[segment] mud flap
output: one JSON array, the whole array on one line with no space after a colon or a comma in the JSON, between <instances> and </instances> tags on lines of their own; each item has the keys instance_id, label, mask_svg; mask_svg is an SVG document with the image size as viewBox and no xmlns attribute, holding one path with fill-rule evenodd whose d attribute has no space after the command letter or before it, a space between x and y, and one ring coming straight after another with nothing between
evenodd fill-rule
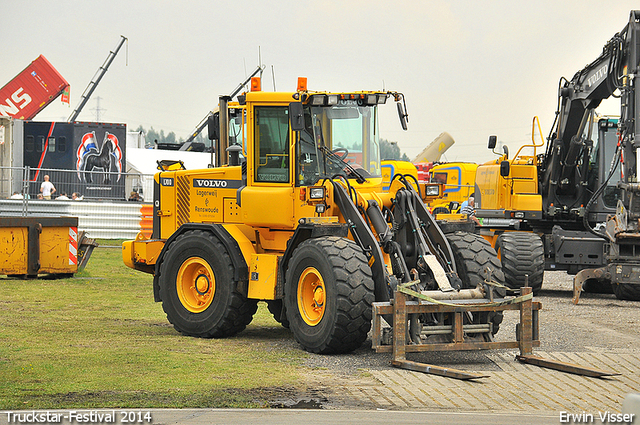
<instances>
[{"instance_id":1,"label":"mud flap","mask_svg":"<svg viewBox=\"0 0 640 425\"><path fill-rule=\"evenodd\" d=\"M81 272L85 267L89 260L94 249L98 244L95 240L87 237L84 231L81 231L79 236L78 251L77 250L78 263L77 272Z\"/></svg>"}]
</instances>

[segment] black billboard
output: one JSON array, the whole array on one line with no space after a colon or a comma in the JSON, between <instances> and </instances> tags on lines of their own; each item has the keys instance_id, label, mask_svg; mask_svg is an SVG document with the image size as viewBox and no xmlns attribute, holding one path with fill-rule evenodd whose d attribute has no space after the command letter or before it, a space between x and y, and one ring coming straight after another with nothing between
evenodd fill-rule
<instances>
[{"instance_id":1,"label":"black billboard","mask_svg":"<svg viewBox=\"0 0 640 425\"><path fill-rule=\"evenodd\" d=\"M126 168L126 125L109 123L59 122L45 122L25 121L24 126L24 148L23 152L24 165L36 169L31 172L30 197L35 198L39 191L45 172L56 187L56 196L65 193L69 196L76 191L86 198L97 199L126 199L124 172Z\"/></svg>"}]
</instances>

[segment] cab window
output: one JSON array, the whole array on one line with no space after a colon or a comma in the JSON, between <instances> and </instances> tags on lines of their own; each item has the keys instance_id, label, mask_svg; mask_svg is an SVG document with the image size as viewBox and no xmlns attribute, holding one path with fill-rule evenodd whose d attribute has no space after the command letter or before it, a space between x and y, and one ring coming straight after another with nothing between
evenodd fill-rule
<instances>
[{"instance_id":1,"label":"cab window","mask_svg":"<svg viewBox=\"0 0 640 425\"><path fill-rule=\"evenodd\" d=\"M288 111L287 107L255 107L255 118L254 139L255 147L254 151L255 171L255 182L266 182L285 183L289 182L289 132Z\"/></svg>"},{"instance_id":2,"label":"cab window","mask_svg":"<svg viewBox=\"0 0 640 425\"><path fill-rule=\"evenodd\" d=\"M448 176L446 172L434 172L432 175L431 182L434 183L446 184L447 182L447 178Z\"/></svg>"}]
</instances>

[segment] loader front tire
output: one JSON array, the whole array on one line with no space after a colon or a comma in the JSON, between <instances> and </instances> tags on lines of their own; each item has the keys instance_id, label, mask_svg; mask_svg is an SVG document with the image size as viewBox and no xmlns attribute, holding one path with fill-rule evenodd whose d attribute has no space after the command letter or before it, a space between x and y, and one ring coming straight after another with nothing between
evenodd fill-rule
<instances>
[{"instance_id":1,"label":"loader front tire","mask_svg":"<svg viewBox=\"0 0 640 425\"><path fill-rule=\"evenodd\" d=\"M177 237L168 248L161 263L159 282L162 305L169 321L177 331L185 335L208 338L213 337L226 337L234 335L245 329L250 322L257 309L257 301L248 299L238 292L233 277L233 270L230 256L223 244L211 233L201 230L191 230Z\"/></svg>"},{"instance_id":2,"label":"loader front tire","mask_svg":"<svg viewBox=\"0 0 640 425\"><path fill-rule=\"evenodd\" d=\"M491 269L491 280L503 286L505 281L501 265L496 253L491 244L478 234L462 232L456 232L447 235L455 260L457 272L462 282L462 289L472 289L480 285L485 286L485 292L489 289L485 282L488 277L487 269ZM489 312L487 313L480 313L474 322L481 323L492 322L492 334L496 334L503 319L503 312ZM495 298L503 298L506 294L506 290L495 286L493 290Z\"/></svg>"},{"instance_id":3,"label":"loader front tire","mask_svg":"<svg viewBox=\"0 0 640 425\"><path fill-rule=\"evenodd\" d=\"M350 352L360 347L366 339L371 326L372 306L375 297L372 273L362 249L352 241L338 237L322 237L308 240L298 246L290 259L285 278L285 307L290 329L296 339L306 351L325 354Z\"/></svg>"},{"instance_id":4,"label":"loader front tire","mask_svg":"<svg viewBox=\"0 0 640 425\"><path fill-rule=\"evenodd\" d=\"M541 239L537 234L528 232L506 232L498 237L495 248L501 261L506 285L514 290L524 286L525 282L525 277L528 276L528 285L532 288L534 295L537 295L541 288L543 283L545 259L544 258L544 247Z\"/></svg>"}]
</instances>

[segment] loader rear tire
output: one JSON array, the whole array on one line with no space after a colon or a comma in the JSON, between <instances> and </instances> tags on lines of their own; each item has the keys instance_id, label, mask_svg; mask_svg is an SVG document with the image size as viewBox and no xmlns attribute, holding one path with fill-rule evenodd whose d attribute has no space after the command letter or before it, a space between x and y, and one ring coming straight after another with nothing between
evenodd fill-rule
<instances>
[{"instance_id":1,"label":"loader rear tire","mask_svg":"<svg viewBox=\"0 0 640 425\"><path fill-rule=\"evenodd\" d=\"M640 301L640 284L612 284L613 291L617 299L622 300L636 301Z\"/></svg>"},{"instance_id":2,"label":"loader rear tire","mask_svg":"<svg viewBox=\"0 0 640 425\"><path fill-rule=\"evenodd\" d=\"M284 311L284 301L281 299L277 299L275 300L267 300L267 306L269 311L272 315L274 319L284 327L288 329L289 327L289 323L286 317L286 311Z\"/></svg>"},{"instance_id":3,"label":"loader rear tire","mask_svg":"<svg viewBox=\"0 0 640 425\"><path fill-rule=\"evenodd\" d=\"M504 276L500 262L495 251L491 246L491 244L478 234L462 232L457 232L447 235L455 260L457 272L462 282L462 289L472 289L480 285L484 286L488 294L488 288L484 281L488 278L486 270L491 268L491 280L501 285L504 285ZM496 334L503 319L503 312L490 312L488 313L480 313L474 322L481 323L491 322L493 326L492 329L492 334ZM495 286L493 290L495 298L503 298L506 294L506 290Z\"/></svg>"},{"instance_id":4,"label":"loader rear tire","mask_svg":"<svg viewBox=\"0 0 640 425\"><path fill-rule=\"evenodd\" d=\"M325 354L350 352L360 347L366 339L371 326L372 306L375 296L371 269L361 248L350 240L338 237L322 237L305 241L296 248L289 262L285 280L285 307L290 328L295 338L306 351Z\"/></svg>"},{"instance_id":5,"label":"loader rear tire","mask_svg":"<svg viewBox=\"0 0 640 425\"><path fill-rule=\"evenodd\" d=\"M160 267L159 286L163 308L169 321L177 331L185 335L208 338L232 336L242 331L250 323L257 308L257 300L248 299L238 292L233 277L233 270L230 256L223 244L211 233L200 230L191 230L177 237L169 246Z\"/></svg>"},{"instance_id":6,"label":"loader rear tire","mask_svg":"<svg viewBox=\"0 0 640 425\"><path fill-rule=\"evenodd\" d=\"M537 295L541 288L543 283L545 258L544 260L544 247L541 239L537 234L528 232L507 232L498 237L495 248L502 263L502 269L504 273L506 285L514 290L524 286L526 276L528 275L528 284L532 288L534 295Z\"/></svg>"}]
</instances>

